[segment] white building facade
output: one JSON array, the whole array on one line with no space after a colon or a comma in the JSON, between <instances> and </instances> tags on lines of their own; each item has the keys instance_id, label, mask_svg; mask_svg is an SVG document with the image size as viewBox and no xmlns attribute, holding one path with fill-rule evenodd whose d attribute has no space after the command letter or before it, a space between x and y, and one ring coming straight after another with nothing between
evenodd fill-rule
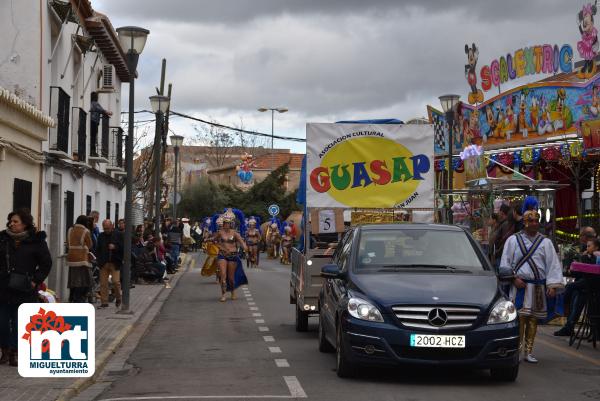
<instances>
[{"instance_id":1,"label":"white building facade","mask_svg":"<svg viewBox=\"0 0 600 401\"><path fill-rule=\"evenodd\" d=\"M13 189L0 196L0 216L16 207L30 207L39 228L46 231L54 263L48 283L64 300L67 296L66 282L68 269L64 263L66 232L80 214L88 215L94 210L99 211L101 219L117 220L124 216L124 152L125 136L120 126L121 94L121 83L129 81L129 71L115 31L107 17L93 10L89 0L60 1L56 0L20 0L2 2L0 8L0 33L11 46L2 46L0 53L0 86L16 97L34 107L33 134L23 134L24 129L18 129L9 137L2 128L2 108L0 100L0 148L3 139L8 138L27 143L35 152L32 160L12 162L10 168L0 161L0 186ZM98 93L99 102L104 109L114 114L101 118L95 145L91 141L90 101L92 92ZM30 181L31 191L27 192L28 184L21 181Z\"/></svg>"}]
</instances>

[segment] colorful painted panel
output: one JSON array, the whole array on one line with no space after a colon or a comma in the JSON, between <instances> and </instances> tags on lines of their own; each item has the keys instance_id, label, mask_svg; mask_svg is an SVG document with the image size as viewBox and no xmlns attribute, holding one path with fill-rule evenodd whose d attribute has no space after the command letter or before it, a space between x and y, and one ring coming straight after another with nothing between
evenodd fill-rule
<instances>
[{"instance_id":1,"label":"colorful painted panel","mask_svg":"<svg viewBox=\"0 0 600 401\"><path fill-rule=\"evenodd\" d=\"M470 144L481 144L487 149L493 149L546 142L547 138L580 132L582 122L599 118L600 110L600 73L587 80L580 79L576 73L558 75L549 79L510 90L475 107L463 104L459 106L455 124L456 132L454 136L455 146L454 151L462 149ZM435 125L442 127L446 125L443 113L430 112L430 119L435 118L439 120ZM446 154L443 150L436 148L436 155Z\"/></svg>"}]
</instances>

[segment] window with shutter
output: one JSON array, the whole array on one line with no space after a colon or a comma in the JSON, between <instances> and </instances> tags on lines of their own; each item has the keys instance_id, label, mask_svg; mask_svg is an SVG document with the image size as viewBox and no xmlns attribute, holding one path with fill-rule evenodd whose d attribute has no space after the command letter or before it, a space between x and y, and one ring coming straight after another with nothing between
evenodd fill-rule
<instances>
[{"instance_id":1,"label":"window with shutter","mask_svg":"<svg viewBox=\"0 0 600 401\"><path fill-rule=\"evenodd\" d=\"M106 219L109 219L110 221L111 207L111 203L112 202L108 201L106 203Z\"/></svg>"},{"instance_id":2,"label":"window with shutter","mask_svg":"<svg viewBox=\"0 0 600 401\"><path fill-rule=\"evenodd\" d=\"M86 216L90 216L91 215L92 207L92 199L91 195L86 195Z\"/></svg>"},{"instance_id":3,"label":"window with shutter","mask_svg":"<svg viewBox=\"0 0 600 401\"><path fill-rule=\"evenodd\" d=\"M14 179L13 196L13 210L24 208L30 210L31 210L32 196L32 182L16 178Z\"/></svg>"},{"instance_id":4,"label":"window with shutter","mask_svg":"<svg viewBox=\"0 0 600 401\"><path fill-rule=\"evenodd\" d=\"M65 234L67 233L69 228L73 226L74 222L74 192L70 191L66 191L65 194Z\"/></svg>"}]
</instances>

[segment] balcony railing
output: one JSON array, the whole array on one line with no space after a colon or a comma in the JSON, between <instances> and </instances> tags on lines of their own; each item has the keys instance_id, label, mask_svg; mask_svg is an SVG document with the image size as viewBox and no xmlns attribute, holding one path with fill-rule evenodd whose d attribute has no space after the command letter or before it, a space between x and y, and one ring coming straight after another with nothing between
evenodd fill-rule
<instances>
[{"instance_id":1,"label":"balcony railing","mask_svg":"<svg viewBox=\"0 0 600 401\"><path fill-rule=\"evenodd\" d=\"M110 118L105 115L101 115L100 122L97 127L93 121L90 122L91 135L90 146L90 161L101 163L109 163L109 157L110 131L109 122Z\"/></svg>"},{"instance_id":2,"label":"balcony railing","mask_svg":"<svg viewBox=\"0 0 600 401\"><path fill-rule=\"evenodd\" d=\"M111 143L110 147L111 151L110 153L109 164L106 170L111 170L115 171L123 169L123 129L120 127L110 127L110 137Z\"/></svg>"},{"instance_id":3,"label":"balcony railing","mask_svg":"<svg viewBox=\"0 0 600 401\"><path fill-rule=\"evenodd\" d=\"M101 153L102 157L108 160L109 156L110 129L109 124L109 118L107 115L103 115L101 121Z\"/></svg>"},{"instance_id":4,"label":"balcony railing","mask_svg":"<svg viewBox=\"0 0 600 401\"><path fill-rule=\"evenodd\" d=\"M83 109L79 107L72 107L72 120L73 120L71 137L72 139L72 154L73 160L80 162L85 163L86 159L87 131L87 112Z\"/></svg>"},{"instance_id":5,"label":"balcony railing","mask_svg":"<svg viewBox=\"0 0 600 401\"><path fill-rule=\"evenodd\" d=\"M50 128L49 145L49 150L53 152L57 152L65 157L69 157L69 127L70 105L70 97L62 88L54 86L50 86L50 115L55 119L56 123L55 127Z\"/></svg>"}]
</instances>

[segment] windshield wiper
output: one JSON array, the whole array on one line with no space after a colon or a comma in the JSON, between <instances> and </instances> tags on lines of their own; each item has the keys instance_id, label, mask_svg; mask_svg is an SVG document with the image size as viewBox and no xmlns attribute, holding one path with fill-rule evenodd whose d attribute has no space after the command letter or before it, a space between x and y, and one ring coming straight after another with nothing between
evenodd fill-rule
<instances>
[{"instance_id":1,"label":"windshield wiper","mask_svg":"<svg viewBox=\"0 0 600 401\"><path fill-rule=\"evenodd\" d=\"M440 269L455 270L459 270L456 267L447 265L427 264L396 264L392 265L384 265L383 268L433 268Z\"/></svg>"}]
</instances>

